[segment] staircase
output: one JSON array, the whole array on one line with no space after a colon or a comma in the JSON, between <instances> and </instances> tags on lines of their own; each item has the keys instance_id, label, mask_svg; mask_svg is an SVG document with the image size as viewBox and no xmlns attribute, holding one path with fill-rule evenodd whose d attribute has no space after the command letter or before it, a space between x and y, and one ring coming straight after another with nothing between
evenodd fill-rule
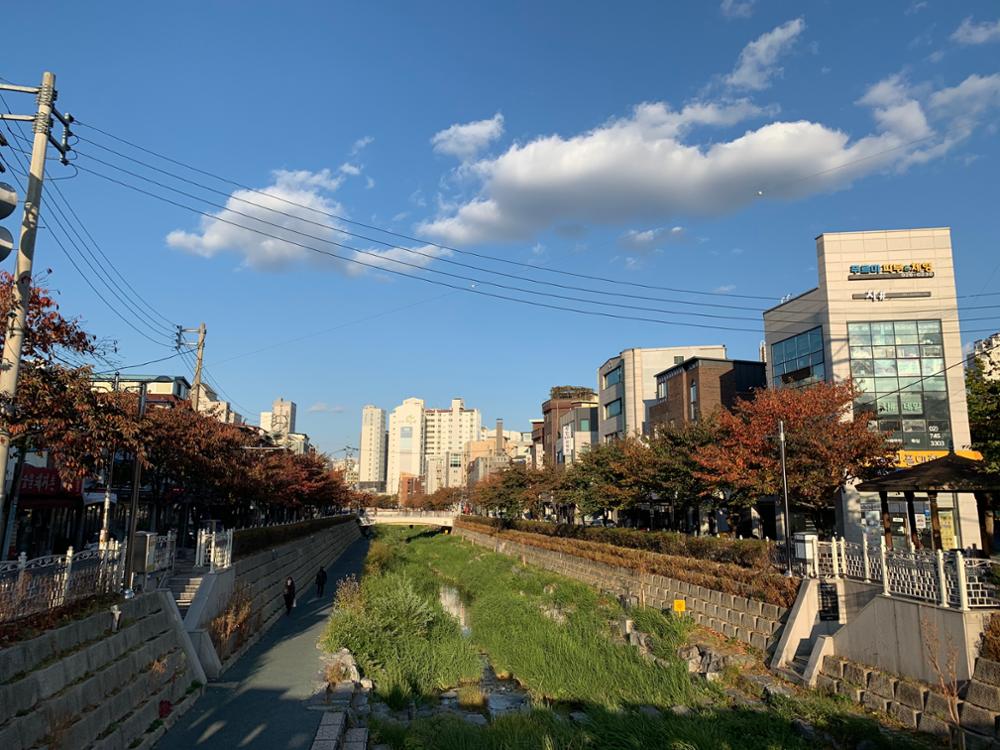
<instances>
[{"instance_id":1,"label":"staircase","mask_svg":"<svg viewBox=\"0 0 1000 750\"><path fill-rule=\"evenodd\" d=\"M201 584L203 575L204 569L194 567L193 561L183 560L177 560L174 567L174 571L169 582L169 588L173 595L181 615L185 616Z\"/></svg>"},{"instance_id":2,"label":"staircase","mask_svg":"<svg viewBox=\"0 0 1000 750\"><path fill-rule=\"evenodd\" d=\"M804 676L815 641L813 638L804 638L799 643L791 660L776 670L779 675L794 684L805 684Z\"/></svg>"}]
</instances>

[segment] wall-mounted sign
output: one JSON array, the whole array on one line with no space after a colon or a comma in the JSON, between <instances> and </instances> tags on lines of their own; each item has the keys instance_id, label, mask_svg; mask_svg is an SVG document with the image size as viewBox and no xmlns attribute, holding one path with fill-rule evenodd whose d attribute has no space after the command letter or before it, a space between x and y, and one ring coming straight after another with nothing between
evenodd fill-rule
<instances>
[{"instance_id":1,"label":"wall-mounted sign","mask_svg":"<svg viewBox=\"0 0 1000 750\"><path fill-rule=\"evenodd\" d=\"M859 264L851 265L848 280L898 279L903 278L929 278L934 276L933 264L929 262L918 262L916 263L891 263Z\"/></svg>"}]
</instances>

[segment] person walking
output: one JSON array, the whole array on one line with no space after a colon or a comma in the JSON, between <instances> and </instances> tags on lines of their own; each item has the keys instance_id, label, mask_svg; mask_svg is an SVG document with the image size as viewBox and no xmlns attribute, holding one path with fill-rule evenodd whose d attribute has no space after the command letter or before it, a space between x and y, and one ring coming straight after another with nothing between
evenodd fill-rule
<instances>
[{"instance_id":1,"label":"person walking","mask_svg":"<svg viewBox=\"0 0 1000 750\"><path fill-rule=\"evenodd\" d=\"M286 578L284 587L283 596L286 609L286 616L290 614L295 602L295 584L291 576Z\"/></svg>"},{"instance_id":2,"label":"person walking","mask_svg":"<svg viewBox=\"0 0 1000 750\"><path fill-rule=\"evenodd\" d=\"M325 584L327 580L327 574L324 568L320 568L316 574L315 581L317 592L317 597L322 597L324 592Z\"/></svg>"}]
</instances>

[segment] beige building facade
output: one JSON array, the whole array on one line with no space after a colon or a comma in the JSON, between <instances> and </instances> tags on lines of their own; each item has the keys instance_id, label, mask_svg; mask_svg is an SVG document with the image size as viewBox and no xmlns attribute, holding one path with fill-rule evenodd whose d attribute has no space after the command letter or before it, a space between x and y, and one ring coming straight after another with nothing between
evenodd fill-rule
<instances>
[{"instance_id":1,"label":"beige building facade","mask_svg":"<svg viewBox=\"0 0 1000 750\"><path fill-rule=\"evenodd\" d=\"M950 228L825 233L816 238L818 287L764 311L768 386L795 387L821 381L853 380L862 392L853 408L867 415L872 425L886 433L899 450L899 465L913 465L945 454L951 448L968 449L970 441ZM878 497L864 497L852 489L845 492L839 523L848 540L859 541L862 533L869 533L876 544L883 520ZM947 540L944 547L971 545L978 539L978 520L974 498L942 495L939 499ZM911 532L903 498L890 499L889 515L898 522L901 541ZM930 513L924 502L915 516ZM919 519L917 532L925 529Z\"/></svg>"},{"instance_id":2,"label":"beige building facade","mask_svg":"<svg viewBox=\"0 0 1000 750\"><path fill-rule=\"evenodd\" d=\"M389 419L388 434L386 493L395 494L400 493L400 480L403 475L419 478L423 476L424 434L424 400L417 398L407 398L391 412Z\"/></svg>"},{"instance_id":3,"label":"beige building facade","mask_svg":"<svg viewBox=\"0 0 1000 750\"><path fill-rule=\"evenodd\" d=\"M373 405L365 405L362 410L362 422L359 447L360 452L359 465L359 481L368 485L385 483L386 460L386 415L385 410Z\"/></svg>"},{"instance_id":4,"label":"beige building facade","mask_svg":"<svg viewBox=\"0 0 1000 750\"><path fill-rule=\"evenodd\" d=\"M648 409L656 400L656 374L672 366L694 357L727 358L725 345L704 345L673 347L628 349L606 361L598 370L598 404L599 414L598 431L600 442L644 434L648 416Z\"/></svg>"}]
</instances>

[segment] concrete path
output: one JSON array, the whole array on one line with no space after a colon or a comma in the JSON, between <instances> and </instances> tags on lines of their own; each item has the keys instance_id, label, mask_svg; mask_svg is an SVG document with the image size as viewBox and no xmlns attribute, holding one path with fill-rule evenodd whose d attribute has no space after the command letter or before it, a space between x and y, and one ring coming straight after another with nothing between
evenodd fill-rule
<instances>
[{"instance_id":1,"label":"concrete path","mask_svg":"<svg viewBox=\"0 0 1000 750\"><path fill-rule=\"evenodd\" d=\"M313 581L295 581L301 595L290 616L282 616L262 638L215 683L209 683L204 695L157 743L156 750L190 750L194 748L209 748L221 750L309 750L322 718L322 712L307 709L307 699L311 696L319 667L319 652L315 646L330 613L337 580L351 574L360 575L368 544L365 538L352 544L328 569L328 580L323 600L316 599Z\"/></svg>"}]
</instances>

